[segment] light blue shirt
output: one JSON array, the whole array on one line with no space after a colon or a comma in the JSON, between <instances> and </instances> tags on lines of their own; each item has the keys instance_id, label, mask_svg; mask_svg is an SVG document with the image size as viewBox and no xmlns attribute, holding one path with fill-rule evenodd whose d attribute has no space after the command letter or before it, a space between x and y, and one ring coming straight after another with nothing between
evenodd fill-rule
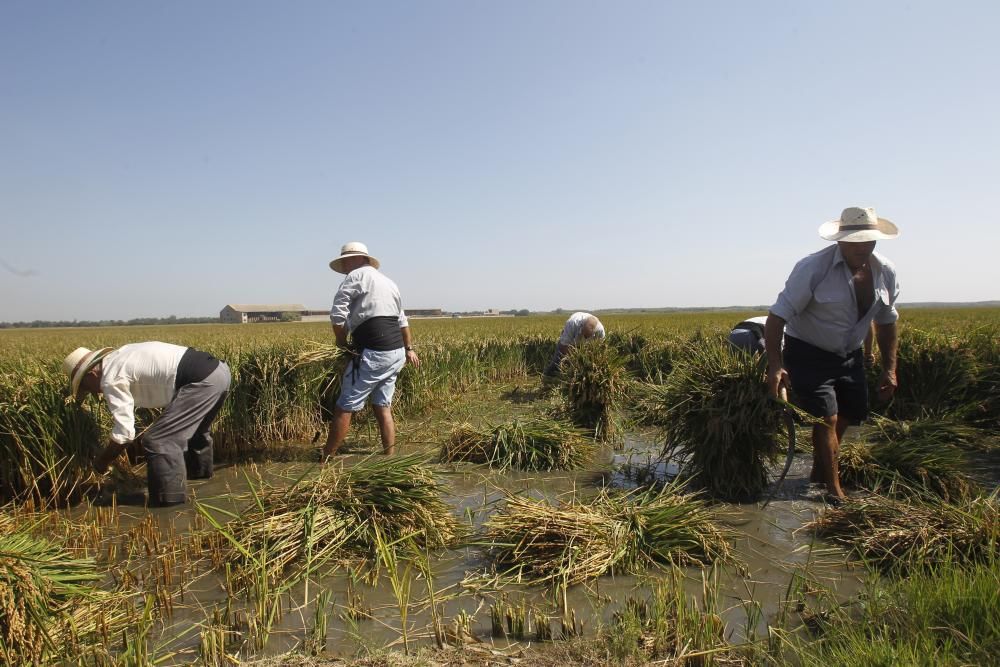
<instances>
[{"instance_id":1,"label":"light blue shirt","mask_svg":"<svg viewBox=\"0 0 1000 667\"><path fill-rule=\"evenodd\" d=\"M786 321L785 333L822 349L845 356L861 347L872 321L882 325L897 322L898 313L895 307L899 293L895 267L890 260L877 253L873 253L870 261L874 288L874 302L867 312L859 320L857 299L852 281L853 273L846 263L838 245L834 244L799 261L793 269L770 312Z\"/></svg>"}]
</instances>

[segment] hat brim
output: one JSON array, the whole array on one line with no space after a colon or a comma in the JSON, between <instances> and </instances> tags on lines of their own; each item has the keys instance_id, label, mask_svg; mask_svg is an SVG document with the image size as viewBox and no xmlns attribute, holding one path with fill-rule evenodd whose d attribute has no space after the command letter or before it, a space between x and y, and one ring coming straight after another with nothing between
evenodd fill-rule
<instances>
[{"instance_id":1,"label":"hat brim","mask_svg":"<svg viewBox=\"0 0 1000 667\"><path fill-rule=\"evenodd\" d=\"M107 347L92 352L86 357L81 362L71 378L71 393L74 399L79 399L79 386L84 376L100 361L116 348Z\"/></svg>"},{"instance_id":2,"label":"hat brim","mask_svg":"<svg viewBox=\"0 0 1000 667\"><path fill-rule=\"evenodd\" d=\"M837 220L826 222L819 227L819 234L823 239L831 241L858 242L864 242L893 239L899 236L899 231L895 224L886 219L878 218L875 228L871 229L840 231L841 220Z\"/></svg>"},{"instance_id":3,"label":"hat brim","mask_svg":"<svg viewBox=\"0 0 1000 667\"><path fill-rule=\"evenodd\" d=\"M374 257L365 253L347 253L329 262L330 268L336 272L343 274L347 273L343 266L343 261L353 257L368 257L370 265L377 269L380 267L379 261Z\"/></svg>"}]
</instances>

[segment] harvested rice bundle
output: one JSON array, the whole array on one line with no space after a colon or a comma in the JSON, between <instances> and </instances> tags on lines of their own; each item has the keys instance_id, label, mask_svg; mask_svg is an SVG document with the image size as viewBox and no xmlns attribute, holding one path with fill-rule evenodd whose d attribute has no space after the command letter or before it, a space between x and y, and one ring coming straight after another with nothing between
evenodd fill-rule
<instances>
[{"instance_id":1,"label":"harvested rice bundle","mask_svg":"<svg viewBox=\"0 0 1000 667\"><path fill-rule=\"evenodd\" d=\"M940 415L959 412L971 412L975 410L974 390L977 385L978 365L974 354L965 341L955 337L908 328L905 335L900 337L898 353L897 372L899 387L888 410L891 416L900 419L915 419L929 415Z\"/></svg>"},{"instance_id":2,"label":"harvested rice bundle","mask_svg":"<svg viewBox=\"0 0 1000 667\"><path fill-rule=\"evenodd\" d=\"M509 423L478 429L468 424L462 424L453 430L450 438L442 447L440 458L445 462L464 461L487 464L491 467L505 470L513 468L523 470L577 469L588 462L593 454L594 446L586 439L584 431L560 420L547 418L515 419Z\"/></svg>"},{"instance_id":3,"label":"harvested rice bundle","mask_svg":"<svg viewBox=\"0 0 1000 667\"><path fill-rule=\"evenodd\" d=\"M929 496L918 502L875 496L849 500L840 507L828 509L806 527L851 549L859 557L887 568L931 564L947 559L959 562L984 562L995 558L1000 544L1000 502L996 493L966 500L959 504L951 504Z\"/></svg>"},{"instance_id":4,"label":"harvested rice bundle","mask_svg":"<svg viewBox=\"0 0 1000 667\"><path fill-rule=\"evenodd\" d=\"M32 534L33 526L18 526L14 518L6 517L0 523L0 619L0 654L3 664L34 664L44 657L64 650L63 642L70 638L70 626L75 639L83 638L97 631L96 622L104 622L106 631L117 632L124 610L122 596L95 588L99 578L93 559L77 558L54 542Z\"/></svg>"},{"instance_id":5,"label":"harvested rice bundle","mask_svg":"<svg viewBox=\"0 0 1000 667\"><path fill-rule=\"evenodd\" d=\"M756 498L768 485L767 467L784 449L782 407L769 398L766 390L763 358L741 353L734 353L725 341L714 338L690 345L686 358L679 361L654 398L658 399L659 422L664 424L665 437L664 454L675 458L681 466L681 472L714 496L729 500L746 500Z\"/></svg>"},{"instance_id":6,"label":"harvested rice bundle","mask_svg":"<svg viewBox=\"0 0 1000 667\"><path fill-rule=\"evenodd\" d=\"M964 451L956 445L960 442L972 442L975 437L975 430L959 424L934 420L923 420L907 423L882 419L876 421L877 429L870 444L857 442L846 445L842 448L839 459L841 479L846 483L884 493L912 493L914 486L922 492L930 492L948 501L968 497L976 486L969 476L970 464Z\"/></svg>"},{"instance_id":7,"label":"harvested rice bundle","mask_svg":"<svg viewBox=\"0 0 1000 667\"><path fill-rule=\"evenodd\" d=\"M593 431L596 439L613 442L620 440L623 423L622 411L629 394L632 382L625 360L615 348L599 341L588 341L573 348L564 356L560 364L560 387L564 404L563 410L573 423Z\"/></svg>"},{"instance_id":8,"label":"harvested rice bundle","mask_svg":"<svg viewBox=\"0 0 1000 667\"><path fill-rule=\"evenodd\" d=\"M233 559L245 568L265 565L270 575L276 576L292 565L315 568L333 559L369 556L376 543L376 535L389 542L412 535L417 544L435 548L454 542L459 534L459 523L444 498L444 488L424 462L423 455L416 454L402 457L370 457L348 467L342 462L327 465L317 476L299 479L291 487L279 487L263 483L255 493L255 501L243 514L221 527L212 519L209 506L202 505L202 513L220 529L230 546L226 560Z\"/></svg>"},{"instance_id":9,"label":"harvested rice bundle","mask_svg":"<svg viewBox=\"0 0 1000 667\"><path fill-rule=\"evenodd\" d=\"M732 533L718 525L719 514L695 495L679 493L675 486L624 493L601 492L593 502L572 501L556 504L513 495L486 523L486 540L495 568L502 576L539 583L554 580L574 584L611 573L637 573L651 565L708 563L733 558L729 542Z\"/></svg>"}]
</instances>

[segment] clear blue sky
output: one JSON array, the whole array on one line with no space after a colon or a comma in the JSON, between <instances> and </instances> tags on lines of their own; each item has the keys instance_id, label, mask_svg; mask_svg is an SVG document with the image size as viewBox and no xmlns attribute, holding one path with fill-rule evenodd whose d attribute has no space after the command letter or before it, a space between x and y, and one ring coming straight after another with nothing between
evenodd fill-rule
<instances>
[{"instance_id":1,"label":"clear blue sky","mask_svg":"<svg viewBox=\"0 0 1000 667\"><path fill-rule=\"evenodd\" d=\"M771 304L795 260L824 246L815 229L849 205L871 206L901 227L902 236L879 246L898 265L903 301L1000 299L1000 38L1000 4L993 2L376 2L60 2L5 0L0 12L0 321L214 314L227 302L297 302L327 308L340 278L326 267L346 240L366 241L411 308L573 308Z\"/></svg>"}]
</instances>

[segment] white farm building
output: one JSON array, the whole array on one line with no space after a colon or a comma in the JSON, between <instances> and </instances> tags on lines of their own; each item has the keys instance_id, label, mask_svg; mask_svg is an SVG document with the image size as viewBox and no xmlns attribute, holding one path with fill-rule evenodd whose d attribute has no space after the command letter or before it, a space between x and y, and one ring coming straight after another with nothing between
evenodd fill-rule
<instances>
[{"instance_id":1,"label":"white farm building","mask_svg":"<svg viewBox=\"0 0 1000 667\"><path fill-rule=\"evenodd\" d=\"M286 314L292 314L298 316L303 321L313 321L329 319L329 312L325 310L307 310L303 304L227 304L220 312L220 319L222 323L232 323L236 324L258 322L268 322L281 321Z\"/></svg>"}]
</instances>

